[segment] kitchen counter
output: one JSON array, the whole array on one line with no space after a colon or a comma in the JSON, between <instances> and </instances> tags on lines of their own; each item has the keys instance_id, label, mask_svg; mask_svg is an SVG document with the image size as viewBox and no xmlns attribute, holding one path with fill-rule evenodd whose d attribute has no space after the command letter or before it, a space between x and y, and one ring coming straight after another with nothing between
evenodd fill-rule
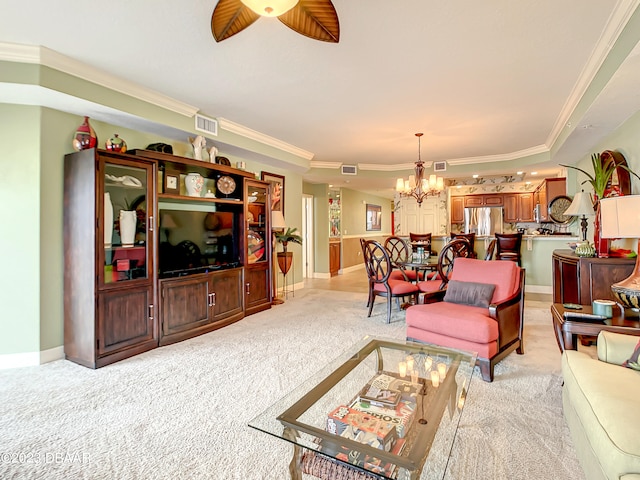
<instances>
[{"instance_id":1,"label":"kitchen counter","mask_svg":"<svg viewBox=\"0 0 640 480\"><path fill-rule=\"evenodd\" d=\"M521 250L522 256L522 265L526 272L525 283L526 292L551 294L553 281L552 268L552 255L554 250L562 249L567 250L569 243L581 241L581 237L572 234L564 235L528 235L524 235ZM483 259L489 244L495 236L486 236L476 237L474 249L479 259ZM433 237L432 248L438 252L451 237L442 235Z\"/></svg>"}]
</instances>

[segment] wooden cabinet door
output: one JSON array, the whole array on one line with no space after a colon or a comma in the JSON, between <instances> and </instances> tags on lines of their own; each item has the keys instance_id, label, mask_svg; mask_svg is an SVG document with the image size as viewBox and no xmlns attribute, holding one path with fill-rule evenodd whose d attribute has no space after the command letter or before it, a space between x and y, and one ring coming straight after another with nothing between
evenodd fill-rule
<instances>
[{"instance_id":1,"label":"wooden cabinet door","mask_svg":"<svg viewBox=\"0 0 640 480\"><path fill-rule=\"evenodd\" d=\"M503 194L486 194L488 195L483 195L484 199L484 206L490 207L491 206L503 206Z\"/></svg>"},{"instance_id":2,"label":"wooden cabinet door","mask_svg":"<svg viewBox=\"0 0 640 480\"><path fill-rule=\"evenodd\" d=\"M260 263L245 268L245 314L248 315L271 307L270 277L271 271L267 263ZM293 272L291 269L287 275L293 276Z\"/></svg>"},{"instance_id":3,"label":"wooden cabinet door","mask_svg":"<svg viewBox=\"0 0 640 480\"><path fill-rule=\"evenodd\" d=\"M233 269L216 272L211 274L211 287L213 294L213 310L212 321L216 322L227 319L230 317L238 315L242 316L244 311L243 304L244 294L242 286L242 269Z\"/></svg>"},{"instance_id":4,"label":"wooden cabinet door","mask_svg":"<svg viewBox=\"0 0 640 480\"><path fill-rule=\"evenodd\" d=\"M120 350L129 349L150 343L157 344L157 336L155 328L155 315L153 311L153 286L143 286L111 290L111 291L98 294L98 329L96 337L97 345L97 356L99 357L111 354Z\"/></svg>"},{"instance_id":5,"label":"wooden cabinet door","mask_svg":"<svg viewBox=\"0 0 640 480\"><path fill-rule=\"evenodd\" d=\"M533 198L533 194L529 193L523 194L518 194L518 217L520 222L534 222L534 216L533 212L534 208Z\"/></svg>"},{"instance_id":6,"label":"wooden cabinet door","mask_svg":"<svg viewBox=\"0 0 640 480\"><path fill-rule=\"evenodd\" d=\"M504 205L503 216L504 222L509 223L516 223L519 219L518 213L519 209L518 208L519 202L518 200L519 194L504 194Z\"/></svg>"},{"instance_id":7,"label":"wooden cabinet door","mask_svg":"<svg viewBox=\"0 0 640 480\"><path fill-rule=\"evenodd\" d=\"M330 276L334 276L338 275L340 267L340 243L334 242L329 243Z\"/></svg>"},{"instance_id":8,"label":"wooden cabinet door","mask_svg":"<svg viewBox=\"0 0 640 480\"><path fill-rule=\"evenodd\" d=\"M461 196L456 197L451 197L451 224L460 224L464 223L464 210L465 204L464 206L465 197Z\"/></svg>"},{"instance_id":9,"label":"wooden cabinet door","mask_svg":"<svg viewBox=\"0 0 640 480\"><path fill-rule=\"evenodd\" d=\"M464 207L480 207L484 206L484 200L483 195L468 195L464 197Z\"/></svg>"},{"instance_id":10,"label":"wooden cabinet door","mask_svg":"<svg viewBox=\"0 0 640 480\"><path fill-rule=\"evenodd\" d=\"M177 278L160 280L160 295L162 327L160 343L171 343L171 336L183 334L209 323L209 312L211 301L209 275L203 274ZM188 338L189 334L179 338Z\"/></svg>"}]
</instances>

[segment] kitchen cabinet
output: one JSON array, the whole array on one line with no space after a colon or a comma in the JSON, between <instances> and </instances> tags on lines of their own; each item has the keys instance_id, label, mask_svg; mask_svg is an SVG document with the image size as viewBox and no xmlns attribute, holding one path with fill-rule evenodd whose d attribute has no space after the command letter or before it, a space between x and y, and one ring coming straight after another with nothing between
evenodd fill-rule
<instances>
[{"instance_id":1,"label":"kitchen cabinet","mask_svg":"<svg viewBox=\"0 0 640 480\"><path fill-rule=\"evenodd\" d=\"M566 195L566 177L561 177L559 178L548 178L543 180L534 192L534 207L538 213L538 217L533 220L539 223L542 222L553 222L549 214L548 207L552 200L559 196Z\"/></svg>"},{"instance_id":2,"label":"kitchen cabinet","mask_svg":"<svg viewBox=\"0 0 640 480\"><path fill-rule=\"evenodd\" d=\"M503 206L504 201L502 194L479 194L475 195L468 195L464 197L464 207L468 208L475 207L496 207Z\"/></svg>"},{"instance_id":3,"label":"kitchen cabinet","mask_svg":"<svg viewBox=\"0 0 640 480\"><path fill-rule=\"evenodd\" d=\"M465 196L452 196L451 199L451 224L463 224L465 220L464 217L464 206Z\"/></svg>"},{"instance_id":4,"label":"kitchen cabinet","mask_svg":"<svg viewBox=\"0 0 640 480\"><path fill-rule=\"evenodd\" d=\"M533 221L533 193L510 193L503 195L504 203L503 218L506 223L529 222Z\"/></svg>"},{"instance_id":5,"label":"kitchen cabinet","mask_svg":"<svg viewBox=\"0 0 640 480\"><path fill-rule=\"evenodd\" d=\"M632 273L636 262L636 258L612 258L580 257L570 250L555 250L552 255L553 269L553 303L575 303L583 305L591 305L594 299L606 299L615 300L610 288L612 284L625 279Z\"/></svg>"}]
</instances>

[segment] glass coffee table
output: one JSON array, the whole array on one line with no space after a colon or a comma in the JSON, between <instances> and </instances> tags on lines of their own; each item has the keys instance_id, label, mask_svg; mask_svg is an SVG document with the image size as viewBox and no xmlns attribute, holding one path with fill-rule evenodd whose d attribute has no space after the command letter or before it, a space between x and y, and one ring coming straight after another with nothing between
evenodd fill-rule
<instances>
[{"instance_id":1,"label":"glass coffee table","mask_svg":"<svg viewBox=\"0 0 640 480\"><path fill-rule=\"evenodd\" d=\"M294 448L289 470L293 480L299 480L305 472L319 478L416 479L441 479L445 474L463 408L467 398L476 360L476 354L437 346L366 336L362 341L347 350L294 390L251 421L249 426L292 443Z\"/></svg>"}]
</instances>

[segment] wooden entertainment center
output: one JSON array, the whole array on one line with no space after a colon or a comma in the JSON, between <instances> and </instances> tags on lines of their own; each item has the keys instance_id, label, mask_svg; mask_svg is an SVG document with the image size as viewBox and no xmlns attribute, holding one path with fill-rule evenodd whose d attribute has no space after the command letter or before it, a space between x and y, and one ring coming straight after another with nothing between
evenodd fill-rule
<instances>
[{"instance_id":1,"label":"wooden entertainment center","mask_svg":"<svg viewBox=\"0 0 640 480\"><path fill-rule=\"evenodd\" d=\"M91 368L97 368L163 345L179 341L223 327L248 315L272 307L271 216L269 184L256 179L254 174L227 166L146 150L134 150L125 154L91 149L66 155L64 169L64 346L66 359ZM134 234L131 240L127 239L126 213L120 218L120 211L135 211ZM185 185L193 178L202 190L189 194Z\"/></svg>"}]
</instances>

